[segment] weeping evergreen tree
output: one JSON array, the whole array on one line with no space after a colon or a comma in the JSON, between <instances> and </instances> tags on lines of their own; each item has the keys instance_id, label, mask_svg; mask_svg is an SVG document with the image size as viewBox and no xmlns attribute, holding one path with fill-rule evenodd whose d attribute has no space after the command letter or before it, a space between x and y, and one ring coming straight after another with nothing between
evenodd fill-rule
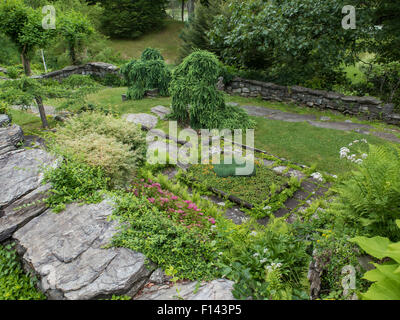
<instances>
[{"instance_id":1,"label":"weeping evergreen tree","mask_svg":"<svg viewBox=\"0 0 400 320\"><path fill-rule=\"evenodd\" d=\"M146 48L142 54L140 60L132 60L121 68L121 71L128 85L127 98L137 100L144 98L146 91L156 89L158 89L160 96L169 96L169 85L171 78L171 73L168 69L162 56L158 50L150 48Z\"/></svg>"},{"instance_id":2,"label":"weeping evergreen tree","mask_svg":"<svg viewBox=\"0 0 400 320\"><path fill-rule=\"evenodd\" d=\"M219 72L219 62L214 54L206 51L195 51L185 59L173 72L170 89L172 96L172 118L184 125L188 124L194 129L245 129L254 127L255 123L251 120L246 112L242 109L225 104L223 93L217 90L216 85Z\"/></svg>"}]
</instances>

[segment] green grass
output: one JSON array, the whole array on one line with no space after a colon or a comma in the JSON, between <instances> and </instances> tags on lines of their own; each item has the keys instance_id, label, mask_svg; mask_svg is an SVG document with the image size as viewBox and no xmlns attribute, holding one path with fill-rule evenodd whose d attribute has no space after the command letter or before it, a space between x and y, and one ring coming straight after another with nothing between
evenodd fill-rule
<instances>
[{"instance_id":1,"label":"green grass","mask_svg":"<svg viewBox=\"0 0 400 320\"><path fill-rule=\"evenodd\" d=\"M108 46L115 50L120 52L123 59L139 58L144 49L148 47L156 48L160 50L167 64L175 64L179 54L178 52L181 40L180 41L179 35L184 25L183 22L168 20L164 28L159 31L144 35L134 40L110 40Z\"/></svg>"},{"instance_id":2,"label":"green grass","mask_svg":"<svg viewBox=\"0 0 400 320\"><path fill-rule=\"evenodd\" d=\"M314 127L307 123L292 123L255 117L251 117L256 121L257 125L255 132L255 146L270 153L287 159L300 164L304 164L309 166L316 165L317 170L324 171L333 174L340 174L348 171L348 163L340 159L339 154L339 150L355 140L359 140L365 138L370 143L380 145L390 143L374 136L368 136L354 132L348 132Z\"/></svg>"},{"instance_id":3,"label":"green grass","mask_svg":"<svg viewBox=\"0 0 400 320\"><path fill-rule=\"evenodd\" d=\"M9 112L12 117L12 122L20 126L22 129L25 135L38 135L40 136L43 132L42 123L40 117L26 111L10 109ZM50 129L51 128L55 127L56 123L52 117L47 117Z\"/></svg>"},{"instance_id":4,"label":"green grass","mask_svg":"<svg viewBox=\"0 0 400 320\"><path fill-rule=\"evenodd\" d=\"M288 178L278 175L273 171L260 163L256 162L256 174L252 176L232 176L224 178L218 177L214 170L214 165L194 165L189 169L187 174L188 178L192 178L202 183L206 186L215 188L228 194L234 196L251 204L256 205L262 204L264 200L268 197L273 190L279 190L282 186L288 182ZM273 189L272 185L276 185Z\"/></svg>"}]
</instances>

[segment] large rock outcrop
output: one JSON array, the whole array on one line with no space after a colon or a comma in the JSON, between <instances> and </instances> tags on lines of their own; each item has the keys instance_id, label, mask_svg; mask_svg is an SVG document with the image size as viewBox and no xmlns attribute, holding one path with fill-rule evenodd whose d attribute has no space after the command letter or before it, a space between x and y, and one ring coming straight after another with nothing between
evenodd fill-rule
<instances>
[{"instance_id":1,"label":"large rock outcrop","mask_svg":"<svg viewBox=\"0 0 400 320\"><path fill-rule=\"evenodd\" d=\"M43 170L48 166L56 165L55 158L42 149L18 149L19 144L23 139L23 133L20 127L16 125L12 125L4 128L0 128L0 231L0 242L4 241L11 237L13 232L24 225L32 219L46 210L44 200L50 187L47 185L42 185L43 175Z\"/></svg>"},{"instance_id":2,"label":"large rock outcrop","mask_svg":"<svg viewBox=\"0 0 400 320\"><path fill-rule=\"evenodd\" d=\"M32 271L39 276L41 290L51 299L59 299L74 300L104 298L117 294L123 294L134 295L146 282L154 268L152 264L146 264L144 255L124 248L104 248L109 244L112 237L117 231L118 221L108 219L113 209L110 203L104 201L98 204L86 205L70 204L63 212L56 214L50 210L34 219L15 233L13 237L18 243L19 251L22 255L25 268Z\"/></svg>"}]
</instances>

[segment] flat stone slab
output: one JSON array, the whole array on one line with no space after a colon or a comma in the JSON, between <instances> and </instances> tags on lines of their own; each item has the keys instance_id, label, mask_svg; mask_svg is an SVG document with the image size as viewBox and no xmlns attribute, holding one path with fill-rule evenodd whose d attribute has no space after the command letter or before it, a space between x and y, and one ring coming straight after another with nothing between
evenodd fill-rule
<instances>
[{"instance_id":1,"label":"flat stone slab","mask_svg":"<svg viewBox=\"0 0 400 320\"><path fill-rule=\"evenodd\" d=\"M0 157L5 154L11 151L13 151L17 149L18 145L23 139L23 132L21 128L17 125L11 125L13 126L1 127L0 128Z\"/></svg>"},{"instance_id":2,"label":"flat stone slab","mask_svg":"<svg viewBox=\"0 0 400 320\"><path fill-rule=\"evenodd\" d=\"M39 287L50 299L65 300L81 300L101 298L106 298L121 294L135 295L148 279L154 268L151 264L146 267L144 255L125 248L105 248L119 228L116 220L109 221L108 217L112 214L113 206L106 200L98 204L85 205L71 204L62 212L57 214L49 210L35 218L15 233L13 237L18 245L18 251L23 257L24 268L31 271L40 279Z\"/></svg>"},{"instance_id":3,"label":"flat stone slab","mask_svg":"<svg viewBox=\"0 0 400 320\"><path fill-rule=\"evenodd\" d=\"M153 108L152 107L151 112L155 114L162 120L163 120L172 112L171 109L163 106L157 106Z\"/></svg>"},{"instance_id":4,"label":"flat stone slab","mask_svg":"<svg viewBox=\"0 0 400 320\"><path fill-rule=\"evenodd\" d=\"M232 294L233 282L225 279L219 279L208 282L201 283L199 288L197 282L180 283L175 286L164 285L162 286L154 286L143 290L143 293L134 298L137 300L205 300L235 300Z\"/></svg>"},{"instance_id":5,"label":"flat stone slab","mask_svg":"<svg viewBox=\"0 0 400 320\"><path fill-rule=\"evenodd\" d=\"M22 227L30 221L45 211L47 207L44 201L48 196L48 192L51 186L47 184L40 187L34 190L16 201L7 207L3 210L0 210L0 242L9 239L16 230Z\"/></svg>"},{"instance_id":6,"label":"flat stone slab","mask_svg":"<svg viewBox=\"0 0 400 320\"><path fill-rule=\"evenodd\" d=\"M0 205L0 209L2 209L16 200L36 189L42 185L43 175L42 171L45 167L56 164L54 157L42 149L35 149L25 150L22 149L18 150L12 151L4 155L0 156L0 178L1 182Z\"/></svg>"},{"instance_id":7,"label":"flat stone slab","mask_svg":"<svg viewBox=\"0 0 400 320\"><path fill-rule=\"evenodd\" d=\"M143 113L139 113L141 114L128 114L124 116L126 120L127 121L132 123L139 124L145 128L145 129L150 130L154 128L157 124L159 119L155 116Z\"/></svg>"}]
</instances>

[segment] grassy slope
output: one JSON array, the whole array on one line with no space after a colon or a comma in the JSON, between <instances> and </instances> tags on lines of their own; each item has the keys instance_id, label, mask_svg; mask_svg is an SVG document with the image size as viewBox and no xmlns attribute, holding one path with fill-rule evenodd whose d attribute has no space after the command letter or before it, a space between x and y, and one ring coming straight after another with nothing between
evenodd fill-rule
<instances>
[{"instance_id":1,"label":"grassy slope","mask_svg":"<svg viewBox=\"0 0 400 320\"><path fill-rule=\"evenodd\" d=\"M120 52L123 59L139 58L143 50L148 47L156 48L160 50L165 59L168 64L175 64L179 54L178 51L180 44L179 34L184 25L182 22L169 20L166 23L165 28L159 31L145 35L133 40L109 40L109 46L115 50Z\"/></svg>"}]
</instances>

